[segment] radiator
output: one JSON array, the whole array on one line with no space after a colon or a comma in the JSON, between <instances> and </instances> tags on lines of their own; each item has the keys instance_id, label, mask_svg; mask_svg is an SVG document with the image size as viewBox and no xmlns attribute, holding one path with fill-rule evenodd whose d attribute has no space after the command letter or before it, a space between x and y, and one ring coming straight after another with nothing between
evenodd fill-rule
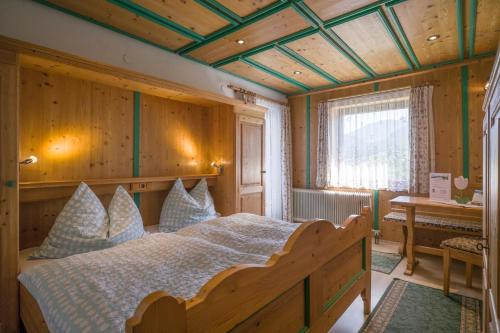
<instances>
[{"instance_id":1,"label":"radiator","mask_svg":"<svg viewBox=\"0 0 500 333\"><path fill-rule=\"evenodd\" d=\"M332 222L337 225L341 225L346 218L353 214L360 214L363 206L371 206L371 193L357 192L332 191L326 190L316 190L300 189L294 188L293 191L294 221L299 222L315 219L324 219Z\"/></svg>"}]
</instances>

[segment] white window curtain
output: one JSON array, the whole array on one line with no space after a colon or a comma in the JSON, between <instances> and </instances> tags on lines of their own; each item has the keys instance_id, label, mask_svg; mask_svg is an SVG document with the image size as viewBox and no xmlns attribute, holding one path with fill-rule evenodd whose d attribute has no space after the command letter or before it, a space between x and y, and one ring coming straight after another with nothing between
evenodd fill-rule
<instances>
[{"instance_id":1,"label":"white window curtain","mask_svg":"<svg viewBox=\"0 0 500 333\"><path fill-rule=\"evenodd\" d=\"M341 99L319 103L318 109L319 113L318 134L318 176L316 182L319 187L341 187L375 189L386 189L396 191L407 191L409 187L410 164L409 141L409 103L410 89L399 90Z\"/></svg>"},{"instance_id":2,"label":"white window curtain","mask_svg":"<svg viewBox=\"0 0 500 333\"><path fill-rule=\"evenodd\" d=\"M292 208L291 201L291 170L290 166L291 156L291 151L290 147L291 141L290 114L288 106L286 106L263 99L257 98L256 104L267 108L265 131L265 164L266 168L265 185L265 206L266 216L290 221Z\"/></svg>"}]
</instances>

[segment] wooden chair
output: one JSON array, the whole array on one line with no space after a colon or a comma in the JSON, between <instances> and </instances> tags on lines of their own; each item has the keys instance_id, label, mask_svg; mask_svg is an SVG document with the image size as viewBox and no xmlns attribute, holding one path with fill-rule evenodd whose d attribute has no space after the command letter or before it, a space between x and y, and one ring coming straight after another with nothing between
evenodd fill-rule
<instances>
[{"instance_id":1,"label":"wooden chair","mask_svg":"<svg viewBox=\"0 0 500 333\"><path fill-rule=\"evenodd\" d=\"M472 287L472 266L474 265L483 268L482 253L478 248L478 244L481 244L481 238L463 237L458 237L446 240L441 243L441 247L443 248L443 290L445 295L449 295L450 275L450 269L451 259L455 259L463 261L466 265L466 287Z\"/></svg>"}]
</instances>

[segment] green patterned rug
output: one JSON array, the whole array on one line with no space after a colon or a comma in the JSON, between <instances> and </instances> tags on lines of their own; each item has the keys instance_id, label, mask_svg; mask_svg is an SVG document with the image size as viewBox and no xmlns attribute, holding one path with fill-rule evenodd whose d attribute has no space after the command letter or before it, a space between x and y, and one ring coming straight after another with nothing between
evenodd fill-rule
<instances>
[{"instance_id":1,"label":"green patterned rug","mask_svg":"<svg viewBox=\"0 0 500 333\"><path fill-rule=\"evenodd\" d=\"M399 254L379 252L377 251L372 251L372 262L371 269L380 272L387 274L390 274L399 263L402 259Z\"/></svg>"},{"instance_id":2,"label":"green patterned rug","mask_svg":"<svg viewBox=\"0 0 500 333\"><path fill-rule=\"evenodd\" d=\"M437 333L479 333L481 329L481 301L463 296L452 294L448 297L444 296L442 290L427 287L401 280L395 279L388 288L378 304L358 333L424 333L428 332Z\"/></svg>"}]
</instances>

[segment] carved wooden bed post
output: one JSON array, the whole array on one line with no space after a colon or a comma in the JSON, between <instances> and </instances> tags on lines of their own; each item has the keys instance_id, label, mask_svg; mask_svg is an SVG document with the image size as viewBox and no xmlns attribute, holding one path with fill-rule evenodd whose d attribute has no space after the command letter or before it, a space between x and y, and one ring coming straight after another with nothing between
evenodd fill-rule
<instances>
[{"instance_id":1,"label":"carved wooden bed post","mask_svg":"<svg viewBox=\"0 0 500 333\"><path fill-rule=\"evenodd\" d=\"M170 296L165 291L157 291L144 298L136 310L133 317L129 318L126 322L126 333L183 333L187 332L187 326L186 305L184 300ZM161 322L156 318L162 318ZM167 325L164 323L170 323Z\"/></svg>"}]
</instances>

